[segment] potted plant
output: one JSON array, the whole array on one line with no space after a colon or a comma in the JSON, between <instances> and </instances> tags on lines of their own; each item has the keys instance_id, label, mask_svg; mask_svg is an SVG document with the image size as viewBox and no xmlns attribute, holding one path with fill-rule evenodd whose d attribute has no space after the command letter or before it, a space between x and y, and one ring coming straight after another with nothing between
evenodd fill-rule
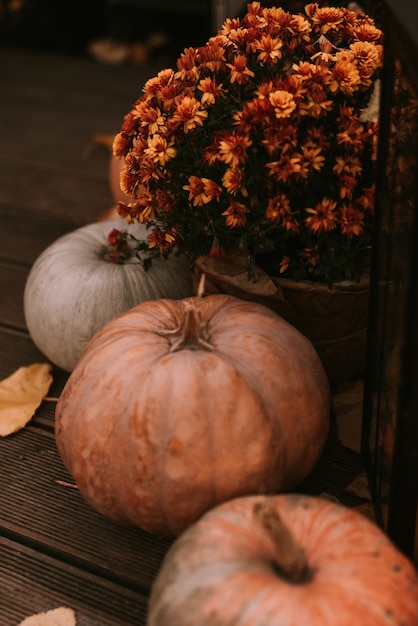
<instances>
[{"instance_id":1,"label":"potted plant","mask_svg":"<svg viewBox=\"0 0 418 626\"><path fill-rule=\"evenodd\" d=\"M265 298L309 336L310 331L283 290L283 280L302 286L308 281L310 291L319 284L323 291L332 291L345 280L355 285L367 271L372 237L377 119L372 119L368 107L382 65L382 33L369 16L337 7L321 7L316 3L306 4L304 13L292 14L279 7L262 7L261 2L251 2L243 18L227 19L216 35L200 48L186 48L177 61L177 69L166 68L145 83L143 92L124 119L113 145L114 156L125 159L120 179L122 191L133 200L117 204L120 215L147 225L150 233L137 247L152 254L167 256L175 249L208 276L211 287L247 297ZM359 291L368 293L362 284Z\"/></svg>"}]
</instances>

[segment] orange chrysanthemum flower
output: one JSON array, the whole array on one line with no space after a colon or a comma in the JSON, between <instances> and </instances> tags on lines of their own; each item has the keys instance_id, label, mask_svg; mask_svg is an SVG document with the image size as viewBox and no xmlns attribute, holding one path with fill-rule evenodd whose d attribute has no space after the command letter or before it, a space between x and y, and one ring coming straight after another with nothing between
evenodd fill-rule
<instances>
[{"instance_id":1,"label":"orange chrysanthemum flower","mask_svg":"<svg viewBox=\"0 0 418 626\"><path fill-rule=\"evenodd\" d=\"M348 154L347 157L337 157L336 162L332 170L338 174L338 175L345 174L354 176L358 176L362 171L362 167L360 159L358 157L354 157Z\"/></svg>"},{"instance_id":2,"label":"orange chrysanthemum flower","mask_svg":"<svg viewBox=\"0 0 418 626\"><path fill-rule=\"evenodd\" d=\"M340 212L341 226L341 230L342 234L350 238L354 236L360 236L364 230L363 226L364 222L364 213L363 213L351 205L342 205Z\"/></svg>"},{"instance_id":3,"label":"orange chrysanthemum flower","mask_svg":"<svg viewBox=\"0 0 418 626\"><path fill-rule=\"evenodd\" d=\"M215 104L217 98L221 96L224 92L221 85L217 85L216 79L210 77L206 77L200 81L198 85L198 89L202 92L202 97L201 101L202 105L211 105Z\"/></svg>"},{"instance_id":4,"label":"orange chrysanthemum flower","mask_svg":"<svg viewBox=\"0 0 418 626\"><path fill-rule=\"evenodd\" d=\"M340 90L344 95L349 96L353 95L358 87L361 83L361 78L358 69L354 63L347 59L342 59L337 61L334 67L328 83L329 89L334 93Z\"/></svg>"},{"instance_id":5,"label":"orange chrysanthemum flower","mask_svg":"<svg viewBox=\"0 0 418 626\"><path fill-rule=\"evenodd\" d=\"M357 179L353 176L347 175L342 175L339 179L339 194L341 199L344 200L344 199L351 200L353 197L354 190L358 183Z\"/></svg>"},{"instance_id":6,"label":"orange chrysanthemum flower","mask_svg":"<svg viewBox=\"0 0 418 626\"><path fill-rule=\"evenodd\" d=\"M188 184L183 186L183 189L190 191L189 192L188 200L195 206L201 206L210 202L214 199L218 200L222 192L222 188L213 181L207 178L201 178L197 176L190 176L188 180Z\"/></svg>"},{"instance_id":7,"label":"orange chrysanthemum flower","mask_svg":"<svg viewBox=\"0 0 418 626\"><path fill-rule=\"evenodd\" d=\"M310 214L305 220L305 223L311 232L315 234L319 234L333 230L337 226L338 218L335 210L337 206L337 202L328 198L323 198L323 200L316 205L314 209L310 208L306 208L305 211Z\"/></svg>"},{"instance_id":8,"label":"orange chrysanthemum flower","mask_svg":"<svg viewBox=\"0 0 418 626\"><path fill-rule=\"evenodd\" d=\"M161 112L159 108L155 108L147 106L143 106L147 103L138 103L138 104L134 106L133 113L133 117L139 117L141 126L147 127L149 133L152 134L157 133L163 127L165 123L165 119Z\"/></svg>"},{"instance_id":9,"label":"orange chrysanthemum flower","mask_svg":"<svg viewBox=\"0 0 418 626\"><path fill-rule=\"evenodd\" d=\"M290 151L294 151L298 144L298 132L297 127L289 122L289 123L280 125L280 128L271 127L266 129L262 143L265 147L268 156L271 157L280 153L284 154Z\"/></svg>"},{"instance_id":10,"label":"orange chrysanthemum flower","mask_svg":"<svg viewBox=\"0 0 418 626\"><path fill-rule=\"evenodd\" d=\"M299 224L297 218L298 212L292 212L289 200L284 194L281 194L276 197L269 199L268 205L266 211L266 218L273 223L280 224L285 231L289 231L295 233L299 232Z\"/></svg>"},{"instance_id":11,"label":"orange chrysanthemum flower","mask_svg":"<svg viewBox=\"0 0 418 626\"><path fill-rule=\"evenodd\" d=\"M289 256L283 256L279 264L279 270L280 274L283 274L288 268L291 260Z\"/></svg>"},{"instance_id":12,"label":"orange chrysanthemum flower","mask_svg":"<svg viewBox=\"0 0 418 626\"><path fill-rule=\"evenodd\" d=\"M198 51L193 48L186 48L180 56L177 61L177 66L178 70L175 74L175 79L182 81L193 81L199 78L199 73L197 67L197 57Z\"/></svg>"},{"instance_id":13,"label":"orange chrysanthemum flower","mask_svg":"<svg viewBox=\"0 0 418 626\"><path fill-rule=\"evenodd\" d=\"M151 160L157 163L162 166L165 166L168 161L176 156L176 150L174 146L173 147L174 142L172 140L169 144L165 138L158 134L154 134L149 140L148 144L148 148L145 149L144 154L148 156Z\"/></svg>"},{"instance_id":14,"label":"orange chrysanthemum flower","mask_svg":"<svg viewBox=\"0 0 418 626\"><path fill-rule=\"evenodd\" d=\"M317 7L312 16L312 22L313 26L318 28L321 34L327 34L329 31L338 30L344 20L344 13L342 9L334 7Z\"/></svg>"},{"instance_id":15,"label":"orange chrysanthemum flower","mask_svg":"<svg viewBox=\"0 0 418 626\"><path fill-rule=\"evenodd\" d=\"M244 163L247 159L247 149L252 145L252 141L246 136L235 134L231 134L219 142L219 153L220 159L231 167L235 168Z\"/></svg>"},{"instance_id":16,"label":"orange chrysanthemum flower","mask_svg":"<svg viewBox=\"0 0 418 626\"><path fill-rule=\"evenodd\" d=\"M158 95L161 89L173 83L174 75L174 71L167 68L159 72L156 77L150 78L145 84L143 90L145 94L152 96Z\"/></svg>"},{"instance_id":17,"label":"orange chrysanthemum flower","mask_svg":"<svg viewBox=\"0 0 418 626\"><path fill-rule=\"evenodd\" d=\"M156 218L155 206L153 204L153 199L145 188L141 188L141 192L138 196L137 200L126 205L120 201L118 204L118 213L126 218L129 217L128 221L132 224L135 220L140 223L146 223Z\"/></svg>"},{"instance_id":18,"label":"orange chrysanthemum flower","mask_svg":"<svg viewBox=\"0 0 418 626\"><path fill-rule=\"evenodd\" d=\"M248 197L248 192L244 185L244 172L241 168L235 167L236 168L230 167L225 172L222 178L222 182L223 186L227 191L230 195L236 195L238 192L245 197Z\"/></svg>"},{"instance_id":19,"label":"orange chrysanthemum flower","mask_svg":"<svg viewBox=\"0 0 418 626\"><path fill-rule=\"evenodd\" d=\"M304 16L297 14L292 16L287 26L287 29L291 36L289 43L290 50L293 52L295 51L296 47L304 43L309 43L312 27L308 20Z\"/></svg>"},{"instance_id":20,"label":"orange chrysanthemum flower","mask_svg":"<svg viewBox=\"0 0 418 626\"><path fill-rule=\"evenodd\" d=\"M147 237L149 248L152 250L156 248L158 249L159 253L164 255L172 251L176 245L178 240L178 234L174 228L164 231L158 228L154 228Z\"/></svg>"},{"instance_id":21,"label":"orange chrysanthemum flower","mask_svg":"<svg viewBox=\"0 0 418 626\"><path fill-rule=\"evenodd\" d=\"M246 215L250 210L243 204L235 201L231 201L227 209L221 213L225 217L226 225L231 228L242 228L246 223Z\"/></svg>"},{"instance_id":22,"label":"orange chrysanthemum flower","mask_svg":"<svg viewBox=\"0 0 418 626\"><path fill-rule=\"evenodd\" d=\"M309 170L315 170L319 172L324 167L325 161L325 157L320 147L316 147L302 146L302 161L304 165Z\"/></svg>"},{"instance_id":23,"label":"orange chrysanthemum flower","mask_svg":"<svg viewBox=\"0 0 418 626\"><path fill-rule=\"evenodd\" d=\"M374 24L367 21L363 21L353 27L353 34L358 40L363 42L365 41L377 44L382 42L382 31L375 26Z\"/></svg>"},{"instance_id":24,"label":"orange chrysanthemum flower","mask_svg":"<svg viewBox=\"0 0 418 626\"><path fill-rule=\"evenodd\" d=\"M194 97L186 96L177 103L176 111L173 116L173 121L181 124L185 133L187 133L193 130L198 126L202 126L208 115L207 111L201 108L201 104Z\"/></svg>"},{"instance_id":25,"label":"orange chrysanthemum flower","mask_svg":"<svg viewBox=\"0 0 418 626\"><path fill-rule=\"evenodd\" d=\"M156 207L158 208L158 215L165 214L171 214L173 210L173 195L168 191L164 189L157 189L155 193L152 197L154 198Z\"/></svg>"},{"instance_id":26,"label":"orange chrysanthemum flower","mask_svg":"<svg viewBox=\"0 0 418 626\"><path fill-rule=\"evenodd\" d=\"M278 38L274 38L268 34L264 36L256 43L255 47L258 52L257 58L261 62L269 65L273 65L276 61L282 57L281 49L284 43Z\"/></svg>"},{"instance_id":27,"label":"orange chrysanthemum flower","mask_svg":"<svg viewBox=\"0 0 418 626\"><path fill-rule=\"evenodd\" d=\"M301 112L302 114L317 118L326 114L327 111L331 111L334 106L333 100L329 99L325 90L322 86L315 84L306 92L306 100L301 105Z\"/></svg>"},{"instance_id":28,"label":"orange chrysanthemum flower","mask_svg":"<svg viewBox=\"0 0 418 626\"><path fill-rule=\"evenodd\" d=\"M376 46L369 42L354 42L349 48L353 55L353 59L356 64L359 73L361 84L367 87L370 85L372 76L376 72L376 68L381 64L381 52Z\"/></svg>"},{"instance_id":29,"label":"orange chrysanthemum flower","mask_svg":"<svg viewBox=\"0 0 418 626\"><path fill-rule=\"evenodd\" d=\"M226 65L231 70L230 75L230 80L231 84L238 83L236 84L243 85L247 83L255 76L254 72L247 67L247 59L245 55L237 55L234 59L232 64L228 63Z\"/></svg>"},{"instance_id":30,"label":"orange chrysanthemum flower","mask_svg":"<svg viewBox=\"0 0 418 626\"><path fill-rule=\"evenodd\" d=\"M126 116L113 142L114 155L124 160L120 189L133 199L119 208L126 220L146 223L151 234L139 249L166 256L174 245L193 262L200 255L220 256L232 249L244 251L256 259L272 251L274 267L286 277L333 281L359 274L366 261L372 235L378 118L369 101L378 94L377 81L382 63L382 34L370 17L335 7L320 7L318 1L307 4L303 12L293 14L281 7L266 7L255 1L248 3L246 15L226 20L219 30L203 46L186 48L180 55L174 69L165 69L146 81L143 92ZM408 137L408 127L395 121L399 139ZM398 158L398 177L407 167L407 162Z\"/></svg>"},{"instance_id":31,"label":"orange chrysanthemum flower","mask_svg":"<svg viewBox=\"0 0 418 626\"><path fill-rule=\"evenodd\" d=\"M290 117L292 113L296 108L297 105L292 94L286 91L282 90L276 90L269 95L269 100L274 109L275 116L278 118L286 118Z\"/></svg>"},{"instance_id":32,"label":"orange chrysanthemum flower","mask_svg":"<svg viewBox=\"0 0 418 626\"><path fill-rule=\"evenodd\" d=\"M125 133L120 132L115 135L113 142L112 150L115 157L120 157L124 156L129 148L130 141L129 136Z\"/></svg>"},{"instance_id":33,"label":"orange chrysanthemum flower","mask_svg":"<svg viewBox=\"0 0 418 626\"><path fill-rule=\"evenodd\" d=\"M301 169L301 159L299 155L292 156L287 154L282 154L280 158L277 161L269 162L266 166L271 176L275 177L279 181L287 182L293 175L300 173Z\"/></svg>"}]
</instances>

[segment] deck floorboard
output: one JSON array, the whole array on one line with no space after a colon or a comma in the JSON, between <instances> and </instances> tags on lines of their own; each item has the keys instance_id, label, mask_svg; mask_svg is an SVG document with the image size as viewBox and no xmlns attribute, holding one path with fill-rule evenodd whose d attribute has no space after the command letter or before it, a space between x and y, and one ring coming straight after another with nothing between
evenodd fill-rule
<instances>
[{"instance_id":1,"label":"deck floorboard","mask_svg":"<svg viewBox=\"0 0 418 626\"><path fill-rule=\"evenodd\" d=\"M108 178L109 150L93 142L97 134L115 134L147 78L155 75L157 67L102 66L84 58L0 48L0 213L0 379L6 378L20 367L47 360L33 343L25 325L23 306L23 292L30 268L40 253L61 235L94 220L113 203ZM171 542L133 528L126 528L113 523L94 511L77 490L56 449L54 435L54 401L43 401L28 426L16 433L0 439L0 626L15 626L28 615L63 606L76 610L77 626L145 626L147 599L151 585ZM358 501L344 489L361 469L360 457L340 444L333 421L329 442L317 467L299 489L314 494L329 493L351 506ZM59 396L68 377L67 373L53 366L53 381L49 394L53 399Z\"/></svg>"}]
</instances>

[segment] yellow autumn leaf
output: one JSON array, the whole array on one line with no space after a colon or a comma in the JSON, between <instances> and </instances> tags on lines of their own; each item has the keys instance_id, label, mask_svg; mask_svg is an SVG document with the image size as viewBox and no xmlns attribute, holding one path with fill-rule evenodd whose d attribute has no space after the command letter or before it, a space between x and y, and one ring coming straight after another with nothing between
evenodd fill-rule
<instances>
[{"instance_id":1,"label":"yellow autumn leaf","mask_svg":"<svg viewBox=\"0 0 418 626\"><path fill-rule=\"evenodd\" d=\"M51 365L46 363L38 363L25 367L21 367L10 376L0 382L0 436L6 436L19 430L25 426L30 420L46 395L52 382L51 369Z\"/></svg>"},{"instance_id":2,"label":"yellow autumn leaf","mask_svg":"<svg viewBox=\"0 0 418 626\"><path fill-rule=\"evenodd\" d=\"M63 607L59 607L59 608L27 617L18 626L76 626L76 618L73 610Z\"/></svg>"}]
</instances>

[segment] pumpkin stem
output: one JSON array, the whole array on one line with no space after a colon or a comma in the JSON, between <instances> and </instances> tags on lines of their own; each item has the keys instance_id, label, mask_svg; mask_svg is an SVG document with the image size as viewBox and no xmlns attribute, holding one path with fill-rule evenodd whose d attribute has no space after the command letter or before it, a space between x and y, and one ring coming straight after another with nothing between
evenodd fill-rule
<instances>
[{"instance_id":1,"label":"pumpkin stem","mask_svg":"<svg viewBox=\"0 0 418 626\"><path fill-rule=\"evenodd\" d=\"M266 498L261 502L256 503L254 509L255 516L266 530L274 542L275 552L274 565L278 575L285 577L287 580L295 584L306 582L311 578L312 572L309 566L305 552L297 542L290 530L284 523L271 499Z\"/></svg>"},{"instance_id":2,"label":"pumpkin stem","mask_svg":"<svg viewBox=\"0 0 418 626\"><path fill-rule=\"evenodd\" d=\"M197 289L197 296L198 298L202 298L204 294L205 288L206 277L205 273L202 273L201 277L200 277Z\"/></svg>"},{"instance_id":3,"label":"pumpkin stem","mask_svg":"<svg viewBox=\"0 0 418 626\"><path fill-rule=\"evenodd\" d=\"M201 315L194 301L192 300L184 302L184 316L178 328L171 330L167 330L157 331L157 334L168 338L171 344L170 349L170 353L184 349L192 349L196 350L203 349L211 351L214 350L214 346L209 342L208 323L201 320Z\"/></svg>"}]
</instances>

